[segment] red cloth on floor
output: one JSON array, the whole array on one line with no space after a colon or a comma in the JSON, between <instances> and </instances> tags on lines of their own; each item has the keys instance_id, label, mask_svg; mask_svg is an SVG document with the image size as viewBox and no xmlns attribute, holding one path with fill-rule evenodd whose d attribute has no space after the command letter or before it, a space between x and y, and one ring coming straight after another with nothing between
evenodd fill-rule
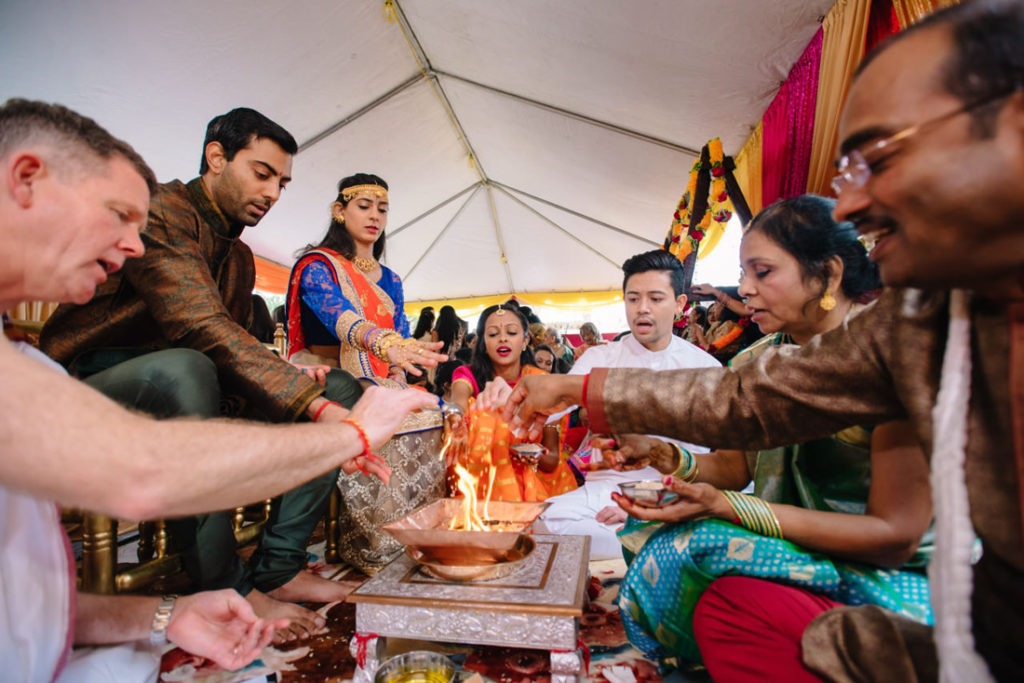
<instances>
[{"instance_id":1,"label":"red cloth on floor","mask_svg":"<svg viewBox=\"0 0 1024 683\"><path fill-rule=\"evenodd\" d=\"M785 681L789 683L820 680L803 667L801 657L801 637L808 624L818 615L843 604L802 589L748 577L728 576L713 581L698 602L694 616L694 632L706 667L714 681Z\"/></svg>"}]
</instances>

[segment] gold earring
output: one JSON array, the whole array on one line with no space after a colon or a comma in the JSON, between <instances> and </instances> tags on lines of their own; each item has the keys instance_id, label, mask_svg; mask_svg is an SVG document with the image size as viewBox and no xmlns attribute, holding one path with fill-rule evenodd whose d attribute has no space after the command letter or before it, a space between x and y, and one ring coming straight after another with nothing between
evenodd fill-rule
<instances>
[{"instance_id":1,"label":"gold earring","mask_svg":"<svg viewBox=\"0 0 1024 683\"><path fill-rule=\"evenodd\" d=\"M837 306L837 302L834 296L831 292L829 288L827 288L819 301L819 305L821 309L827 312L832 310Z\"/></svg>"}]
</instances>

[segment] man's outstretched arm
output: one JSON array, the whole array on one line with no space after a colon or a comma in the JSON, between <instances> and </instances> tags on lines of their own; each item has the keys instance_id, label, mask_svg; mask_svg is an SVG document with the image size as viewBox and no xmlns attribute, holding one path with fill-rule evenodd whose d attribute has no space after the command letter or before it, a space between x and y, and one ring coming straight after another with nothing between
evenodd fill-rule
<instances>
[{"instance_id":1,"label":"man's outstretched arm","mask_svg":"<svg viewBox=\"0 0 1024 683\"><path fill-rule=\"evenodd\" d=\"M199 513L245 504L276 495L359 456L364 449L357 429L348 423L328 422L314 424L270 425L234 421L156 420L129 412L82 383L59 374L20 354L7 340L0 340L0 377L5 378L0 403L0 481L11 488L65 504L122 517L138 519ZM436 406L436 398L417 390L394 391L371 387L349 414L366 432L373 448L388 439L410 411Z\"/></svg>"}]
</instances>

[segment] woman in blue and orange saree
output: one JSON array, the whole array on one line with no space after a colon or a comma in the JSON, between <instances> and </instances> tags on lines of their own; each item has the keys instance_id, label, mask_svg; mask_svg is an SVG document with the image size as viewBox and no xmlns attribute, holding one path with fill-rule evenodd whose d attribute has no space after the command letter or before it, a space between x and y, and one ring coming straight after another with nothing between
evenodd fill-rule
<instances>
[{"instance_id":1,"label":"woman in blue and orange saree","mask_svg":"<svg viewBox=\"0 0 1024 683\"><path fill-rule=\"evenodd\" d=\"M441 345L410 338L409 323L404 310L404 294L401 277L379 261L384 252L389 204L387 182L374 174L357 174L340 180L338 197L332 206L332 219L326 235L319 244L307 247L291 273L286 303L288 358L295 363L339 367L358 377L404 381L406 372L421 374L417 366L432 366L446 358L435 352Z\"/></svg>"}]
</instances>

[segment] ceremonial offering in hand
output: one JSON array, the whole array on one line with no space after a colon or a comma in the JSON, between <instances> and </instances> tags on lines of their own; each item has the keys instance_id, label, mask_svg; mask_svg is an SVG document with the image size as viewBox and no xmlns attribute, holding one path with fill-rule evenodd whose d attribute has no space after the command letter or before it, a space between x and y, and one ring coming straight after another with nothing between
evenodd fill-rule
<instances>
[{"instance_id":1,"label":"ceremonial offering in hand","mask_svg":"<svg viewBox=\"0 0 1024 683\"><path fill-rule=\"evenodd\" d=\"M510 446L512 460L536 470L540 459L540 458L548 452L547 448L540 444L532 443L523 443Z\"/></svg>"},{"instance_id":2,"label":"ceremonial offering in hand","mask_svg":"<svg viewBox=\"0 0 1024 683\"><path fill-rule=\"evenodd\" d=\"M619 484L622 494L633 503L654 507L661 507L669 504L677 499L678 495L669 489L660 480L645 480L641 481L629 482Z\"/></svg>"}]
</instances>

